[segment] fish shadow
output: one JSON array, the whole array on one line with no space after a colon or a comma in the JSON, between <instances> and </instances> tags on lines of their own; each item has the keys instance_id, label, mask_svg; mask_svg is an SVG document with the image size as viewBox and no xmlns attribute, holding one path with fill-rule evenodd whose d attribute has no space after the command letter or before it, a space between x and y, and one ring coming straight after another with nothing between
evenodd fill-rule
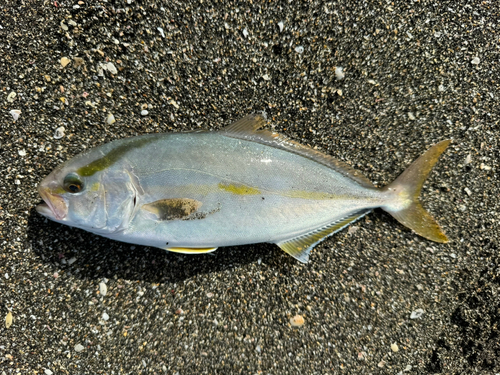
<instances>
[{"instance_id":1,"label":"fish shadow","mask_svg":"<svg viewBox=\"0 0 500 375\"><path fill-rule=\"evenodd\" d=\"M213 253L189 255L179 254L156 248L124 243L108 239L77 228L70 227L50 221L36 212L33 207L28 218L27 241L30 248L46 263L53 265L54 271L58 273L64 272L77 278L94 280L103 278L114 279L122 279L160 283L171 282L176 283L200 274L207 274L241 267L248 264L262 261L271 267L279 269L288 269L290 263L296 262L293 258L289 257L273 244L259 244L244 246L220 248Z\"/></svg>"}]
</instances>

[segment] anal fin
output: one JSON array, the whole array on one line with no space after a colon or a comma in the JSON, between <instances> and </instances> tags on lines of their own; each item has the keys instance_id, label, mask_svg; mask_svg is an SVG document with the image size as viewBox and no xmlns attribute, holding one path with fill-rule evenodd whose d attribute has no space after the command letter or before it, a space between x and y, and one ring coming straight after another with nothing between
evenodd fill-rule
<instances>
[{"instance_id":1,"label":"anal fin","mask_svg":"<svg viewBox=\"0 0 500 375\"><path fill-rule=\"evenodd\" d=\"M281 249L298 260L303 263L307 263L311 250L320 242L329 236L339 231L348 225L364 216L372 210L370 209L365 209L356 212L341 219L310 232L291 239L276 243Z\"/></svg>"},{"instance_id":2,"label":"anal fin","mask_svg":"<svg viewBox=\"0 0 500 375\"><path fill-rule=\"evenodd\" d=\"M166 250L178 253L189 254L194 254L209 253L214 251L218 248L217 247L203 248L197 248L177 247L167 247Z\"/></svg>"}]
</instances>

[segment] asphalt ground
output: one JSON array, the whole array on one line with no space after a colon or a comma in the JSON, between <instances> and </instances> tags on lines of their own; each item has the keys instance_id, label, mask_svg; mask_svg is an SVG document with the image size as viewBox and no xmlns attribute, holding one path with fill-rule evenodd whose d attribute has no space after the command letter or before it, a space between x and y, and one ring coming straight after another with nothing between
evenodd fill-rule
<instances>
[{"instance_id":1,"label":"asphalt ground","mask_svg":"<svg viewBox=\"0 0 500 375\"><path fill-rule=\"evenodd\" d=\"M499 97L500 7L498 1L362 1L308 2L132 1L4 1L0 6L0 319L0 374L500 374L500 324L499 191ZM451 240L448 244L435 244L412 233L379 209L317 246L304 266L271 244L218 249L213 255L183 256L156 249L115 242L45 220L33 209L41 200L36 191L38 182L60 163L89 148L118 138L149 133L221 128L250 113L266 110L271 128L333 156L360 170L379 187L389 183L433 143L446 139L453 140L424 187L421 201L440 223ZM290 320L299 314L305 322L294 328ZM342 66L345 77L338 81L335 70ZM11 110L22 111L15 122ZM106 122L112 113L116 122Z\"/></svg>"}]
</instances>

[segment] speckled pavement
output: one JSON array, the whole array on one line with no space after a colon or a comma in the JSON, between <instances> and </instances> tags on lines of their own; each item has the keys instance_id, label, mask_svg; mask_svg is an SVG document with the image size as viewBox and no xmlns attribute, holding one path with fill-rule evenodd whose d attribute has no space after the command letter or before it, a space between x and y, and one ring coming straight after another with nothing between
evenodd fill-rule
<instances>
[{"instance_id":1,"label":"speckled pavement","mask_svg":"<svg viewBox=\"0 0 500 375\"><path fill-rule=\"evenodd\" d=\"M18 1L0 4L0 244L0 374L500 374L500 322L499 191L500 4L496 0L287 2L157 1ZM122 137L158 132L219 129L250 113L265 110L272 128L352 165L381 187L391 181L432 144L448 138L454 139L423 188L423 204L437 218L451 240L447 245L432 243L410 232L380 209L317 246L308 264L303 266L274 245L265 244L220 249L211 255L185 256L108 240L44 220L33 208L41 201L36 191L37 183L60 163L86 149Z\"/></svg>"}]
</instances>

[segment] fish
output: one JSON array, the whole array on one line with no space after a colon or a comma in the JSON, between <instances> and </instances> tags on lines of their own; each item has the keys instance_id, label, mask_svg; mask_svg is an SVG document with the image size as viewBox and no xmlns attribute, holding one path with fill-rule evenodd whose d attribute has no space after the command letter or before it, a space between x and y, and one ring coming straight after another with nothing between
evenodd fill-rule
<instances>
[{"instance_id":1,"label":"fish","mask_svg":"<svg viewBox=\"0 0 500 375\"><path fill-rule=\"evenodd\" d=\"M36 207L38 213L56 222L85 230L104 237L128 243L155 247L179 253L209 253L220 247L272 242L302 263L306 263L313 248L322 241L377 208L384 210L405 226L426 239L440 243L448 243L448 238L433 217L421 205L419 195L429 173L452 140L444 140L432 146L389 185L378 189L358 171L331 156L297 142L284 135L265 128L267 120L263 113L249 115L218 131L203 131L151 134L116 140L89 150L56 167L37 187L43 202Z\"/></svg>"}]
</instances>

